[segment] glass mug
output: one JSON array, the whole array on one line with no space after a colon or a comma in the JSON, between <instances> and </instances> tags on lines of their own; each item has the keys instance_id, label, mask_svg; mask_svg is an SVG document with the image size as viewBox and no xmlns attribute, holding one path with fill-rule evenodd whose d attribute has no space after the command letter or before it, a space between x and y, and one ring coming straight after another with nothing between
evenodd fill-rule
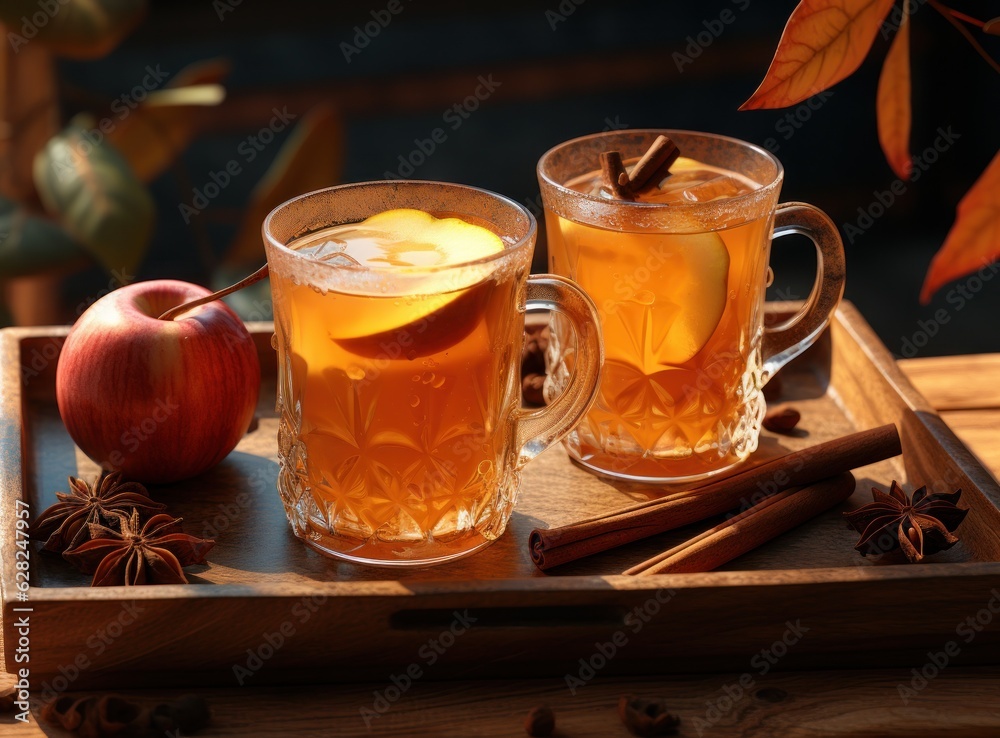
<instances>
[{"instance_id":1,"label":"glass mug","mask_svg":"<svg viewBox=\"0 0 1000 738\"><path fill-rule=\"evenodd\" d=\"M596 395L603 355L596 309L588 297L567 279L550 275L528 276L537 226L527 209L502 196L471 187L423 181L382 181L339 186L302 195L277 207L264 221L263 234L271 280L278 364L279 462L278 490L294 534L322 553L362 564L411 565L443 562L475 551L501 536L513 511L522 467L577 424ZM411 208L462 219L492 230L504 243L504 250L484 258L445 266L369 268L345 259L326 260L295 250L297 240L328 227L361 221L372 215L395 208ZM537 411L521 410L520 366L526 309L554 309L576 333L578 371L556 403Z\"/></svg>"},{"instance_id":2,"label":"glass mug","mask_svg":"<svg viewBox=\"0 0 1000 738\"><path fill-rule=\"evenodd\" d=\"M545 212L550 271L568 277L585 289L599 307L606 358L598 398L581 424L564 442L572 459L595 472L629 480L662 484L687 483L717 475L744 461L756 448L766 406L761 389L774 372L810 345L827 325L842 295L845 269L843 247L836 227L822 211L803 203L777 204L784 171L779 161L764 149L729 137L673 130L629 130L592 135L565 142L542 155L537 170ZM740 195L738 186L705 194L706 202L636 202L617 200L565 186L598 169L600 152L618 150L626 164L639 158L660 134L673 139L683 156L743 176L757 187ZM818 272L811 294L797 315L775 327L764 327L764 303L772 229L774 238L797 232L813 241L818 254ZM557 396L569 382L574 359L571 334L564 319L554 315L548 359L551 368L545 396Z\"/></svg>"}]
</instances>

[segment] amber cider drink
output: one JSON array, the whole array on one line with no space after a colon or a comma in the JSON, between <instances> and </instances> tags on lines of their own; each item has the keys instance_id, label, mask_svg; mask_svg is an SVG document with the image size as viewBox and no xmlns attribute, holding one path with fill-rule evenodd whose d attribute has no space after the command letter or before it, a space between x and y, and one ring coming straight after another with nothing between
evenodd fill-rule
<instances>
[{"instance_id":1,"label":"amber cider drink","mask_svg":"<svg viewBox=\"0 0 1000 738\"><path fill-rule=\"evenodd\" d=\"M567 442L576 459L603 472L642 479L701 478L743 461L756 446L755 426L765 410L761 387L761 339L760 316L766 286L772 213L765 211L752 218L742 208L714 219L709 229L696 217L685 223L682 213L684 206L730 200L756 191L759 183L737 172L681 156L672 166L669 176L636 194L637 207L631 202L600 222L586 222L545 209L550 271L573 278L594 300L600 313L606 358L598 399ZM615 204L597 169L565 181L566 189ZM670 230L649 225L643 203L677 208ZM556 364L568 339L557 316L554 322ZM626 168L633 167L638 157L625 160Z\"/></svg>"},{"instance_id":2,"label":"amber cider drink","mask_svg":"<svg viewBox=\"0 0 1000 738\"><path fill-rule=\"evenodd\" d=\"M596 307L581 289L562 276L529 274L538 223L525 207L501 195L465 185L431 181L383 180L345 184L300 195L275 208L265 219L262 230L271 281L277 360L277 489L293 533L317 552L355 564L404 567L437 564L473 553L501 538L516 504L522 468L579 423L596 396L603 356ZM544 308L559 311L576 337L576 370L557 401L540 411L521 408L520 371L525 311Z\"/></svg>"},{"instance_id":3,"label":"amber cider drink","mask_svg":"<svg viewBox=\"0 0 1000 738\"><path fill-rule=\"evenodd\" d=\"M514 418L509 409L518 399L519 385L511 371L524 329L518 296L526 270L487 264L415 280L406 294L338 288L317 280L272 276L275 312L285 317L276 324L277 340L289 348L283 381L299 412L282 420L281 443L290 443L289 456L298 463L296 484L309 491L311 504L298 506L305 512L299 524L324 535L335 531L345 552L367 559L406 559L408 544L421 544L421 557L442 557L474 547L498 535L494 512L509 503L507 490L498 480L509 465ZM398 235L351 225L330 227L288 243L289 248L317 260L349 263L390 271L447 263L448 249L406 234L406 224ZM452 242L463 242L464 223L456 223ZM448 213L430 213L442 223Z\"/></svg>"},{"instance_id":4,"label":"amber cider drink","mask_svg":"<svg viewBox=\"0 0 1000 738\"><path fill-rule=\"evenodd\" d=\"M843 294L845 271L843 245L835 224L820 209L802 202L778 204L784 169L773 154L754 144L711 133L656 129L630 129L584 136L555 146L540 158L537 171L544 206L551 271L575 279L596 302L607 356L597 399L578 429L563 440L572 459L595 473L658 486L691 485L729 471L757 449L765 407L762 388L779 369L810 346L824 332ZM816 253L817 277L808 298L797 305L765 306L771 240L788 234L801 234ZM575 371L575 341L559 316L554 317L546 398L554 401ZM644 154L656 173L644 168L636 179L631 171ZM602 160L611 169L623 165L626 171L597 177Z\"/></svg>"}]
</instances>

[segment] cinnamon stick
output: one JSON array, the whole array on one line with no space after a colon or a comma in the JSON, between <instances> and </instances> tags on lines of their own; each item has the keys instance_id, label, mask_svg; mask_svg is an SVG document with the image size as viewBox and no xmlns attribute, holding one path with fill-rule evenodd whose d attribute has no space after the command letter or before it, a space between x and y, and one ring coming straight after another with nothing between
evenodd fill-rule
<instances>
[{"instance_id":1,"label":"cinnamon stick","mask_svg":"<svg viewBox=\"0 0 1000 738\"><path fill-rule=\"evenodd\" d=\"M636 575L641 573L701 542L761 511L771 505L791 495L801 488L792 488L766 497L761 501L749 508L713 527L649 559L622 572L626 575Z\"/></svg>"},{"instance_id":2,"label":"cinnamon stick","mask_svg":"<svg viewBox=\"0 0 1000 738\"><path fill-rule=\"evenodd\" d=\"M889 425L856 433L783 456L692 491L638 504L604 516L547 530L536 529L529 535L529 552L535 564L544 570L656 534L688 525L735 508L761 491L774 492L814 482L901 454L901 444L895 425Z\"/></svg>"},{"instance_id":3,"label":"cinnamon stick","mask_svg":"<svg viewBox=\"0 0 1000 738\"><path fill-rule=\"evenodd\" d=\"M625 200L634 200L631 194L619 183L623 174L627 181L628 175L625 169L620 153L616 151L607 151L599 155L601 165L602 175L606 185L616 199Z\"/></svg>"},{"instance_id":4,"label":"cinnamon stick","mask_svg":"<svg viewBox=\"0 0 1000 738\"><path fill-rule=\"evenodd\" d=\"M626 570L624 574L641 576L654 574L703 572L712 570L758 547L844 501L854 492L856 484L853 474L847 472L797 490L787 490L771 496L729 520L659 555Z\"/></svg>"},{"instance_id":5,"label":"cinnamon stick","mask_svg":"<svg viewBox=\"0 0 1000 738\"><path fill-rule=\"evenodd\" d=\"M660 171L661 175L656 180L657 184L668 173L670 167L680 155L679 149L673 141L665 136L659 135L629 173L629 184L628 188L632 193L636 192L652 180L654 175Z\"/></svg>"}]
</instances>

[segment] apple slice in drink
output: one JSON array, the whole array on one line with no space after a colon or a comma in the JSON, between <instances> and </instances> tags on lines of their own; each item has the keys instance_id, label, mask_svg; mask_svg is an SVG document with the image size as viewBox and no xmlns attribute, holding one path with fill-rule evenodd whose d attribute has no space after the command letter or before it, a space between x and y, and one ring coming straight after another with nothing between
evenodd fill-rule
<instances>
[{"instance_id":1,"label":"apple slice in drink","mask_svg":"<svg viewBox=\"0 0 1000 738\"><path fill-rule=\"evenodd\" d=\"M675 257L664 265L663 279L657 291L676 313L664 332L653 336L652 349L659 363L676 366L683 364L699 353L712 337L724 313L728 298L729 253L723 240L716 232L706 232L695 234L663 235L664 248Z\"/></svg>"},{"instance_id":2,"label":"apple slice in drink","mask_svg":"<svg viewBox=\"0 0 1000 738\"><path fill-rule=\"evenodd\" d=\"M373 293L367 298L372 304L330 327L329 337L352 352L366 356L375 356L384 351L384 344L400 341L406 343L410 357L425 356L457 342L475 327L481 307L492 285L487 279L494 267L489 263L432 271L437 267L447 267L481 260L504 250L503 241L490 230L455 217L438 218L426 212L413 209L396 209L377 214L359 223L337 229L325 235L329 240L308 251L325 260L344 258L370 269L376 280L380 277L376 272L383 271L387 290Z\"/></svg>"},{"instance_id":3,"label":"apple slice in drink","mask_svg":"<svg viewBox=\"0 0 1000 738\"><path fill-rule=\"evenodd\" d=\"M425 313L426 303L420 303L419 317L414 319L412 309L405 313L405 323L393 323L393 327L383 329L376 333L351 337L333 337L336 343L355 355L372 359L382 358L390 354L389 346L401 347L400 356L409 360L425 357L445 350L461 341L475 329L480 320L494 285L492 281L487 280L447 295L434 296L448 299L442 301L436 300L439 306L434 312ZM390 309L381 305L372 305L372 311L379 312ZM380 303L391 302L386 298L370 298ZM386 325L389 321L380 321L380 325Z\"/></svg>"},{"instance_id":4,"label":"apple slice in drink","mask_svg":"<svg viewBox=\"0 0 1000 738\"><path fill-rule=\"evenodd\" d=\"M724 241L716 232L684 234L611 233L561 220L564 239L588 255L584 263L608 262L616 276L610 281L607 274L575 274L576 278L604 309L603 326L607 357L638 364L648 373L659 371L665 366L680 366L698 354L710 340L721 319L727 304L730 257Z\"/></svg>"}]
</instances>

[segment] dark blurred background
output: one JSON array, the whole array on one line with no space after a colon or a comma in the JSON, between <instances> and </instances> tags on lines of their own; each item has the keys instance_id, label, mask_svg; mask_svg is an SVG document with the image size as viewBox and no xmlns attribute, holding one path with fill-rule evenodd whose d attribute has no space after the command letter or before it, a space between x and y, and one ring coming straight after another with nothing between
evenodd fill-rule
<instances>
[{"instance_id":1,"label":"dark blurred background","mask_svg":"<svg viewBox=\"0 0 1000 738\"><path fill-rule=\"evenodd\" d=\"M881 153L876 135L875 100L878 73L889 42L880 36L860 71L802 109L737 112L763 77L794 2L725 1L690 3L633 0L520 2L486 5L427 0L398 0L401 10L361 48L355 29L386 13L387 1L344 3L159 0L146 19L111 56L95 61L58 63L64 111L68 116L100 95L111 99L134 86L148 64L173 73L192 61L221 55L233 61L226 102L213 110L203 132L175 168L151 184L158 208L158 228L138 278L171 277L209 283L206 248L219 255L232 238L242 206L280 148L281 132L208 207L193 227L185 223L177 206L230 160L246 137L268 124L274 107L299 116L318 103L329 103L343 116L343 181L378 179L395 170L435 128L444 127L448 135L410 176L479 185L537 207L536 160L547 148L566 139L612 127L675 127L723 133L771 147L786 166L783 200L806 200L826 210L843 231L896 179ZM864 233L845 240L849 267L846 297L856 303L895 355L999 351L1000 343L992 322L1000 307L1000 280L989 283L958 309L945 287L927 308L917 303L923 276L954 218L956 204L997 152L1000 79L953 28L929 6L920 5L911 22L914 108L913 153L932 145L940 127L960 136ZM777 242L773 259L777 278L770 297L805 297L812 279L812 252L790 237ZM444 112L474 93L480 77L495 82L495 90L455 128L443 123ZM69 302L82 300L108 278L95 269L66 282ZM942 306L950 319L916 351L904 348ZM971 3L959 9L989 17L1000 13ZM540 242L535 271L544 269L544 244ZM347 62L342 42L358 49ZM995 56L1000 40L986 39Z\"/></svg>"}]
</instances>

